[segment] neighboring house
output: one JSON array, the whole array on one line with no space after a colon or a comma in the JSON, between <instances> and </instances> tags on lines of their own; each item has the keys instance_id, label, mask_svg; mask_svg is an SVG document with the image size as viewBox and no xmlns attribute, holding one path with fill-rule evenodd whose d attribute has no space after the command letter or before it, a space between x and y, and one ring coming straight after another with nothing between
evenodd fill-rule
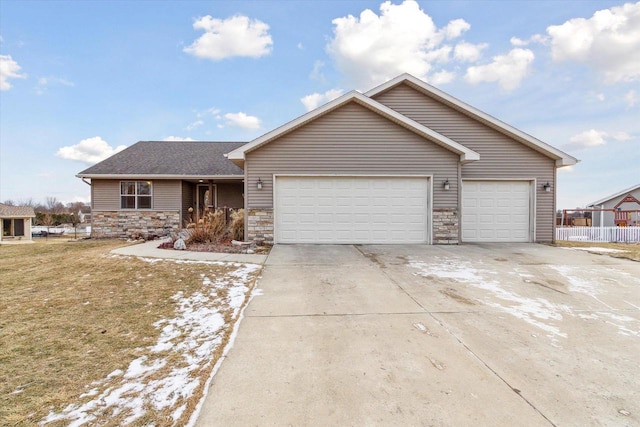
<instances>
[{"instance_id":1,"label":"neighboring house","mask_svg":"<svg viewBox=\"0 0 640 427\"><path fill-rule=\"evenodd\" d=\"M545 242L554 240L556 168L575 164L577 159L464 103L406 73L366 93L350 92L248 143L180 142L140 142L77 175L92 180L93 231L105 236L120 236L146 227L158 234L179 227L191 206L197 212L202 209L205 188L212 188L212 206L245 207L245 235L247 239L278 243L389 243L456 244L460 242Z\"/></svg>"},{"instance_id":2,"label":"neighboring house","mask_svg":"<svg viewBox=\"0 0 640 427\"><path fill-rule=\"evenodd\" d=\"M0 242L5 243L19 240L20 241L32 241L31 228L32 219L36 216L33 208L29 206L13 206L0 203L0 220L2 223L2 232L0 236Z\"/></svg>"},{"instance_id":3,"label":"neighboring house","mask_svg":"<svg viewBox=\"0 0 640 427\"><path fill-rule=\"evenodd\" d=\"M640 209L640 184L639 184L609 196L588 204L586 208L595 209L608 209L612 211L595 212L592 213L592 226L599 227L624 226L640 226L640 216L638 212Z\"/></svg>"}]
</instances>

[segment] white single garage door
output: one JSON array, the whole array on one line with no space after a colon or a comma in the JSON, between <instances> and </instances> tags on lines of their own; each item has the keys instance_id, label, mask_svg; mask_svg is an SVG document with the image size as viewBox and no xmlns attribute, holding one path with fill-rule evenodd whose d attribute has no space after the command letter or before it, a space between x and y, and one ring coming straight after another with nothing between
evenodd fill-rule
<instances>
[{"instance_id":1,"label":"white single garage door","mask_svg":"<svg viewBox=\"0 0 640 427\"><path fill-rule=\"evenodd\" d=\"M463 180L462 209L462 242L527 242L531 241L530 224L531 207L530 181L481 181Z\"/></svg>"},{"instance_id":2,"label":"white single garage door","mask_svg":"<svg viewBox=\"0 0 640 427\"><path fill-rule=\"evenodd\" d=\"M428 243L428 205L429 179L421 177L315 177L276 177L275 186L275 243L305 243L372 244Z\"/></svg>"}]
</instances>

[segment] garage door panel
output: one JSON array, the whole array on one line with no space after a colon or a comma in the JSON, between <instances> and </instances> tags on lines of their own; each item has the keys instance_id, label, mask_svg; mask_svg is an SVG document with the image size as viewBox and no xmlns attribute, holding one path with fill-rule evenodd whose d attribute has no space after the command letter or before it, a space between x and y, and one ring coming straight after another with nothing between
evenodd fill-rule
<instances>
[{"instance_id":1,"label":"garage door panel","mask_svg":"<svg viewBox=\"0 0 640 427\"><path fill-rule=\"evenodd\" d=\"M476 182L464 180L463 185L462 208L462 240L468 242L526 242L530 241L531 214L530 209L530 183L526 181L502 181Z\"/></svg>"},{"instance_id":2,"label":"garage door panel","mask_svg":"<svg viewBox=\"0 0 640 427\"><path fill-rule=\"evenodd\" d=\"M402 177L398 178L378 177L276 177L275 224L276 241L280 243L427 243L428 198L429 180L425 178Z\"/></svg>"}]
</instances>

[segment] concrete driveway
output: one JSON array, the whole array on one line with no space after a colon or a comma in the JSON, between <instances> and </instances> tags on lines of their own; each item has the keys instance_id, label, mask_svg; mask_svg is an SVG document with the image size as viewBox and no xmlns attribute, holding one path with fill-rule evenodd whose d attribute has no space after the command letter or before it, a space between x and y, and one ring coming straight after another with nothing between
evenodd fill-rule
<instances>
[{"instance_id":1,"label":"concrete driveway","mask_svg":"<svg viewBox=\"0 0 640 427\"><path fill-rule=\"evenodd\" d=\"M257 287L263 292L248 305L235 344L213 381L197 425L203 426L254 425L517 425L522 426L577 425L640 425L640 263L578 251L531 244L450 246L274 246Z\"/></svg>"}]
</instances>

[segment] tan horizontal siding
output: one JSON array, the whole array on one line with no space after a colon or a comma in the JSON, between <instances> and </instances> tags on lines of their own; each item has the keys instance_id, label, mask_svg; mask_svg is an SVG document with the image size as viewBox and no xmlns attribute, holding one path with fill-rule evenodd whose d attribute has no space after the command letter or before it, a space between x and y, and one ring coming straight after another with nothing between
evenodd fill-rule
<instances>
[{"instance_id":1,"label":"tan horizontal siding","mask_svg":"<svg viewBox=\"0 0 640 427\"><path fill-rule=\"evenodd\" d=\"M92 180L92 209L102 211L120 210L120 184L121 180ZM181 206L181 181L177 180L165 181L157 180L152 182L153 202L153 209L158 210L170 210L179 211Z\"/></svg>"},{"instance_id":2,"label":"tan horizontal siding","mask_svg":"<svg viewBox=\"0 0 640 427\"><path fill-rule=\"evenodd\" d=\"M93 179L91 183L92 197L92 210L102 211L119 210L120 208L120 180L97 180Z\"/></svg>"},{"instance_id":3,"label":"tan horizontal siding","mask_svg":"<svg viewBox=\"0 0 640 427\"><path fill-rule=\"evenodd\" d=\"M550 182L555 190L555 161L544 155L445 104L414 89L403 83L375 97L377 101L479 153L480 160L462 166L462 179L528 178L537 180L536 197L536 241L551 241L553 237L554 207L553 192L547 193L540 188L544 183Z\"/></svg>"},{"instance_id":4,"label":"tan horizontal siding","mask_svg":"<svg viewBox=\"0 0 640 427\"><path fill-rule=\"evenodd\" d=\"M172 210L179 211L182 203L181 196L181 181L177 180L156 180L152 182L153 200L153 208L156 210Z\"/></svg>"},{"instance_id":5,"label":"tan horizontal siding","mask_svg":"<svg viewBox=\"0 0 640 427\"><path fill-rule=\"evenodd\" d=\"M272 178L274 174L407 175L434 175L434 208L456 208L458 191L456 178L459 156L439 146L355 103L350 103L307 124L246 155L245 169L247 174L248 208L273 208L273 191ZM451 183L450 191L442 191L442 182L448 178ZM257 190L256 184L259 177L263 183L263 190Z\"/></svg>"}]
</instances>

